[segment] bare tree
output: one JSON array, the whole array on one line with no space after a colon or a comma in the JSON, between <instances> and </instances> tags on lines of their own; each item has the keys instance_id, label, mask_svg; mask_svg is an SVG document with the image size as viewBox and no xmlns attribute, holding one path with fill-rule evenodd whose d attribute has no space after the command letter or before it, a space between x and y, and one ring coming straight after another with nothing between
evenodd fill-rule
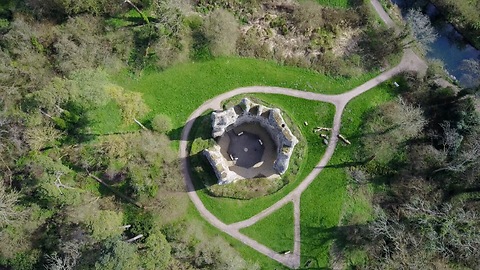
<instances>
[{"instance_id":1,"label":"bare tree","mask_svg":"<svg viewBox=\"0 0 480 270\"><path fill-rule=\"evenodd\" d=\"M467 59L463 61L460 67L460 68L464 73L462 77L460 79L461 83L466 87L476 87L480 86L480 60L471 59Z\"/></svg>"},{"instance_id":2,"label":"bare tree","mask_svg":"<svg viewBox=\"0 0 480 270\"><path fill-rule=\"evenodd\" d=\"M403 131L403 135L407 138L412 138L416 137L420 134L426 123L426 120L420 107L409 104L403 99L399 96L398 101L399 106L398 113L396 119L396 123Z\"/></svg>"},{"instance_id":3,"label":"bare tree","mask_svg":"<svg viewBox=\"0 0 480 270\"><path fill-rule=\"evenodd\" d=\"M75 242L67 242L62 245L61 249L63 254L63 256L58 255L60 254L54 253L51 255L46 255L47 263L44 267L49 270L72 270L76 266L77 262L81 255L79 248L79 243Z\"/></svg>"},{"instance_id":4,"label":"bare tree","mask_svg":"<svg viewBox=\"0 0 480 270\"><path fill-rule=\"evenodd\" d=\"M63 195L61 188L70 189L75 189L75 188L68 186L62 183L60 177L64 175L64 173L59 171L58 170L55 174L56 179L54 183L54 184L57 188L60 193L61 194Z\"/></svg>"},{"instance_id":5,"label":"bare tree","mask_svg":"<svg viewBox=\"0 0 480 270\"><path fill-rule=\"evenodd\" d=\"M293 18L299 30L305 33L309 33L315 29L323 26L323 20L322 16L323 12L323 7L314 1L300 1L298 5L293 12Z\"/></svg>"},{"instance_id":6,"label":"bare tree","mask_svg":"<svg viewBox=\"0 0 480 270\"><path fill-rule=\"evenodd\" d=\"M415 39L406 44L409 45L414 41L418 41L420 46L422 50L429 51L429 45L435 41L438 34L432 26L429 17L421 12L421 10L417 9L410 9L407 14L406 19L408 25L408 29Z\"/></svg>"},{"instance_id":7,"label":"bare tree","mask_svg":"<svg viewBox=\"0 0 480 270\"><path fill-rule=\"evenodd\" d=\"M480 163L480 141L475 141L467 144L461 152L451 161L445 166L434 171L434 172L445 171L443 170L454 172L463 172L472 166L476 165Z\"/></svg>"},{"instance_id":8,"label":"bare tree","mask_svg":"<svg viewBox=\"0 0 480 270\"><path fill-rule=\"evenodd\" d=\"M360 168L354 167L350 168L347 168L346 172L353 184L354 183L359 185L363 185L367 183L368 182L368 178L370 177L367 172L366 172Z\"/></svg>"},{"instance_id":9,"label":"bare tree","mask_svg":"<svg viewBox=\"0 0 480 270\"><path fill-rule=\"evenodd\" d=\"M441 124L440 125L443 130L443 133L441 137L441 142L443 146L443 151L449 154L453 154L457 151L460 146L463 139L463 136L458 133L457 129L453 128L450 123L450 122L445 121Z\"/></svg>"},{"instance_id":10,"label":"bare tree","mask_svg":"<svg viewBox=\"0 0 480 270\"><path fill-rule=\"evenodd\" d=\"M19 194L13 191L7 192L3 184L0 181L0 228L11 223L22 215L22 212L16 210L16 204L19 198Z\"/></svg>"}]
</instances>

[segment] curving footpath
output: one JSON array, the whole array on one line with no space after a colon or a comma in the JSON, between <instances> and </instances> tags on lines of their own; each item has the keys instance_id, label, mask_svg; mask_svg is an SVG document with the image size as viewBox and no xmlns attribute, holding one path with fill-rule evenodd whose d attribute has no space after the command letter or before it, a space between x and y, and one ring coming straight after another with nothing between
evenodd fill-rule
<instances>
[{"instance_id":1,"label":"curving footpath","mask_svg":"<svg viewBox=\"0 0 480 270\"><path fill-rule=\"evenodd\" d=\"M425 62L409 49L406 49L399 65L379 75L356 88L342 94L336 95L327 95L284 88L258 86L238 88L220 95L205 102L189 116L182 132L181 136L179 156L182 162L182 169L185 179L188 195L202 216L212 225L261 253L277 261L290 268L298 268L300 265L300 197L303 192L319 174L327 164L334 152L338 139L341 123L341 116L346 105L350 100L389 79L400 72L405 70L409 70L419 72L425 72L426 68ZM320 161L306 178L297 187L284 197L263 211L248 219L231 224L225 224L210 212L206 208L195 191L189 170L187 143L190 132L195 119L208 109L218 110L221 109L221 102L226 99L239 95L250 93L257 93L280 94L305 99L331 103L335 106L335 113L332 131L332 135L324 155ZM240 229L250 226L274 212L291 201L294 206L294 248L292 253L288 254L280 254L239 232Z\"/></svg>"},{"instance_id":2,"label":"curving footpath","mask_svg":"<svg viewBox=\"0 0 480 270\"><path fill-rule=\"evenodd\" d=\"M337 95L326 95L278 87L267 87L257 86L234 89L205 102L189 116L182 132L181 136L179 156L182 162L182 167L188 194L190 198L202 216L212 225L261 253L279 262L288 267L295 269L300 266L300 196L319 174L327 164L334 152L338 139L341 123L341 116L346 105L350 100L398 74L402 71L414 71L420 73L426 73L427 64L410 49L406 49L399 65L383 73L361 85L347 92ZM234 96L249 93L257 93L280 94L311 100L332 103L335 107L335 113L332 131L332 135L324 155L308 176L293 190L283 198L261 212L248 219L231 224L226 224L221 221L210 212L206 208L195 191L189 171L187 143L189 134L195 119L208 109L216 110L221 109L221 102ZM250 226L274 212L289 202L293 202L294 210L294 248L291 254L280 254L250 238L240 233L240 229ZM377 0L371 0L371 4L384 22L396 32L398 28L385 11Z\"/></svg>"}]
</instances>

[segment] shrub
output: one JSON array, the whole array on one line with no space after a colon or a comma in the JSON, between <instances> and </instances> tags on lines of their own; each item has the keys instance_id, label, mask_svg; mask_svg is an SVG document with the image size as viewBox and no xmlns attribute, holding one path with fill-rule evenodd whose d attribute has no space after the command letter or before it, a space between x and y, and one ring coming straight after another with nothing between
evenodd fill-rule
<instances>
[{"instance_id":1,"label":"shrub","mask_svg":"<svg viewBox=\"0 0 480 270\"><path fill-rule=\"evenodd\" d=\"M105 87L105 90L111 97L119 106L121 110L122 118L125 125L132 123L133 119L137 118L142 117L150 110L143 100L141 93L135 92L126 91L121 87L112 84Z\"/></svg>"},{"instance_id":2,"label":"shrub","mask_svg":"<svg viewBox=\"0 0 480 270\"><path fill-rule=\"evenodd\" d=\"M203 32L208 42L211 54L214 56L220 56L231 55L235 52L235 48L236 44L239 34L239 27L238 23L233 15L227 11L222 9L218 9L209 14L203 25Z\"/></svg>"},{"instance_id":3,"label":"shrub","mask_svg":"<svg viewBox=\"0 0 480 270\"><path fill-rule=\"evenodd\" d=\"M257 28L251 27L246 33L242 33L240 38L238 39L237 46L237 50L240 56L251 57L259 58L268 59L272 57L272 53L267 43L261 42L261 34Z\"/></svg>"},{"instance_id":4,"label":"shrub","mask_svg":"<svg viewBox=\"0 0 480 270\"><path fill-rule=\"evenodd\" d=\"M158 114L153 118L151 123L153 130L162 133L166 133L172 129L172 124L171 119L167 116L163 114Z\"/></svg>"},{"instance_id":5,"label":"shrub","mask_svg":"<svg viewBox=\"0 0 480 270\"><path fill-rule=\"evenodd\" d=\"M321 6L317 3L313 1L304 1L306 2L301 2L299 6L294 10L293 15L294 20L299 30L303 32L309 32L316 28L323 26L323 17L322 19L323 10Z\"/></svg>"}]
</instances>

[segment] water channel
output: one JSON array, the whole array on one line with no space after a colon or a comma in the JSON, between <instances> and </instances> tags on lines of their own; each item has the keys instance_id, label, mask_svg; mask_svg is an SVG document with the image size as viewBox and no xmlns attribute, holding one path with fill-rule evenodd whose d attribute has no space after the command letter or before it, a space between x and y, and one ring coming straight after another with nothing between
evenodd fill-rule
<instances>
[{"instance_id":1,"label":"water channel","mask_svg":"<svg viewBox=\"0 0 480 270\"><path fill-rule=\"evenodd\" d=\"M436 7L430 3L422 9L430 18L433 26L438 34L438 38L430 45L430 50L427 54L427 59L440 59L445 65L446 70L463 84L467 83L463 79L464 72L460 69L462 62L467 59L475 59L480 60L480 51L469 44L467 40L449 23L445 21ZM393 0L391 1L400 8L404 17L410 8L414 7L416 1L402 0Z\"/></svg>"}]
</instances>

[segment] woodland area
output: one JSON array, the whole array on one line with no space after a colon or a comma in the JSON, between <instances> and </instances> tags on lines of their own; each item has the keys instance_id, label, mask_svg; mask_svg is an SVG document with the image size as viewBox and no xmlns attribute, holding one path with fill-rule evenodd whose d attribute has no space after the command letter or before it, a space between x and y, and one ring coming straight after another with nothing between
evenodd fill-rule
<instances>
[{"instance_id":1,"label":"woodland area","mask_svg":"<svg viewBox=\"0 0 480 270\"><path fill-rule=\"evenodd\" d=\"M376 20L367 1L349 1L349 8L323 7L314 1L236 0L113 0L12 0L0 2L0 243L0 269L259 269L260 265L240 255L223 236L211 231L189 208L175 142L179 131L172 131L174 124L186 120L153 113L140 94L121 87L114 79L120 76L135 78L142 74L161 71L178 64L224 57L249 57L272 60L287 66L303 67L331 76L353 77L387 68L407 44L402 40L408 33L393 34ZM370 161L348 168L354 186L374 185L378 190L373 200L375 219L361 226L352 219L341 229L345 250L368 250L368 259L355 267L424 268L433 265L475 267L480 264L480 157L478 99L480 64L471 61L470 73L477 86L467 89L438 87L434 82L443 71L439 64L432 64L425 79L404 73L400 99L373 110L364 121L365 139L357 159ZM105 126L118 119L120 125L115 132L106 131ZM110 108L118 109L120 116L108 115ZM146 128L136 126L133 120L139 119Z\"/></svg>"},{"instance_id":2,"label":"woodland area","mask_svg":"<svg viewBox=\"0 0 480 270\"><path fill-rule=\"evenodd\" d=\"M356 222L358 217L354 216L346 220L340 231L344 238L345 251L360 249L366 252L368 259L360 262L356 266L361 268L414 269L475 269L480 262L480 220L478 216L480 208L480 122L478 97L474 97L479 89L463 89L439 86L435 81L440 73L437 66L431 65L425 77L419 78L413 74L404 74L398 99L384 104L369 112L362 127L364 133L363 142L356 152L356 164L348 169L351 185L356 191L363 190L368 186L374 190L371 200L373 209L373 220L361 225Z\"/></svg>"}]
</instances>

